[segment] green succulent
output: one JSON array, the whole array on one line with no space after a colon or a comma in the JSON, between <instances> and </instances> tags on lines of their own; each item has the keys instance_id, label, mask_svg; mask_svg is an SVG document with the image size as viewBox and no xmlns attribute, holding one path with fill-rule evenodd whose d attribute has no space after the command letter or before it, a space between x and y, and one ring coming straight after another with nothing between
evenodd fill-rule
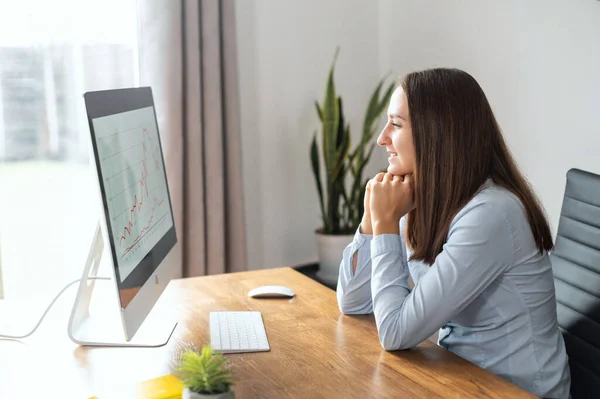
<instances>
[{"instance_id":1,"label":"green succulent","mask_svg":"<svg viewBox=\"0 0 600 399\"><path fill-rule=\"evenodd\" d=\"M199 353L191 349L183 353L180 364L174 374L193 392L201 394L217 394L227 392L233 384L230 370L224 367L229 362L219 354L215 353L212 347L205 345Z\"/></svg>"},{"instance_id":2,"label":"green succulent","mask_svg":"<svg viewBox=\"0 0 600 399\"><path fill-rule=\"evenodd\" d=\"M380 81L371 96L364 119L360 141L355 148L351 149L350 125L345 124L343 109L342 98L337 95L334 80L334 68L339 51L338 47L329 71L323 103L315 102L316 110L321 123L322 141L321 145L325 180L321 182L321 173L317 138L318 132L314 133L310 151L310 157L320 202L323 224L322 233L332 235L351 234L358 228L364 211L363 199L368 178L363 180L363 172L371 157L375 146L373 140L378 122L388 103L394 88L392 83L381 93L385 78ZM346 178L350 171L350 179ZM349 187L345 186L349 182Z\"/></svg>"}]
</instances>

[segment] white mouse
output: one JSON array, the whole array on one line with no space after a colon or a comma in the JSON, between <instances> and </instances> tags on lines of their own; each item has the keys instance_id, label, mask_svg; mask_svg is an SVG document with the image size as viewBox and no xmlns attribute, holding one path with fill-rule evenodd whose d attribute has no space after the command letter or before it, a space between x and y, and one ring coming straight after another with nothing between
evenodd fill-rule
<instances>
[{"instance_id":1,"label":"white mouse","mask_svg":"<svg viewBox=\"0 0 600 399\"><path fill-rule=\"evenodd\" d=\"M277 298L278 297L293 297L296 295L292 289L282 286L260 286L249 291L248 294L249 297L258 298L273 297Z\"/></svg>"}]
</instances>

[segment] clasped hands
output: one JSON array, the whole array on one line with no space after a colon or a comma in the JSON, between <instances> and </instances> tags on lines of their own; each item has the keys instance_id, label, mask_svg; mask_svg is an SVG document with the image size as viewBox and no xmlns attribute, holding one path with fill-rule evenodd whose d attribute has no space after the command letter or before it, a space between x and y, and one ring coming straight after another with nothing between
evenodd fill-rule
<instances>
[{"instance_id":1,"label":"clasped hands","mask_svg":"<svg viewBox=\"0 0 600 399\"><path fill-rule=\"evenodd\" d=\"M379 173L372 179L367 184L364 200L364 207L365 209L361 223L360 229L363 234L371 234L375 235L388 234L399 234L399 220L414 208L413 175L409 174L402 176L398 176L387 173Z\"/></svg>"}]
</instances>

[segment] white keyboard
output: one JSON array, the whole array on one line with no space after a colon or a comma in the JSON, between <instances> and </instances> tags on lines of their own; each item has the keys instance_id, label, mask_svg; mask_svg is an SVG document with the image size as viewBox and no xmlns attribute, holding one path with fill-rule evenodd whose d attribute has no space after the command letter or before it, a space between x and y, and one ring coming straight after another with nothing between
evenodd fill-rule
<instances>
[{"instance_id":1,"label":"white keyboard","mask_svg":"<svg viewBox=\"0 0 600 399\"><path fill-rule=\"evenodd\" d=\"M256 311L223 311L223 312L210 312L210 329L211 345L216 353L231 353L250 352L269 351L270 349L261 313Z\"/></svg>"}]
</instances>

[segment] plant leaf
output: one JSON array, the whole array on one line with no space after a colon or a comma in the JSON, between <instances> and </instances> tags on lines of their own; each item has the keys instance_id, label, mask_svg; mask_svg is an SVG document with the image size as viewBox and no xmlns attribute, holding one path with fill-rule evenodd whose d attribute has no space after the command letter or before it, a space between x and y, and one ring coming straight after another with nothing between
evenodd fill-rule
<instances>
[{"instance_id":1,"label":"plant leaf","mask_svg":"<svg viewBox=\"0 0 600 399\"><path fill-rule=\"evenodd\" d=\"M388 86L381 99L379 97L385 78L379 82L370 99L363 124L363 130L361 140L361 147L369 141L371 140L374 133L374 124L380 117L384 111L395 88L394 83Z\"/></svg>"},{"instance_id":2,"label":"plant leaf","mask_svg":"<svg viewBox=\"0 0 600 399\"><path fill-rule=\"evenodd\" d=\"M390 84L387 89L382 98L381 99L380 105L378 109L377 115L379 115L384 112L386 106L388 105L392 95L396 87L396 85L394 84Z\"/></svg>"},{"instance_id":3,"label":"plant leaf","mask_svg":"<svg viewBox=\"0 0 600 399\"><path fill-rule=\"evenodd\" d=\"M348 125L343 131L342 136L342 141L339 147L336 151L336 158L335 167L332 172L331 180L336 181L341 178L345 178L345 173L341 173L345 170L346 158L347 158L351 139Z\"/></svg>"},{"instance_id":4,"label":"plant leaf","mask_svg":"<svg viewBox=\"0 0 600 399\"><path fill-rule=\"evenodd\" d=\"M368 163L374 150L376 143L372 143L370 147L364 160L363 167Z\"/></svg>"},{"instance_id":5,"label":"plant leaf","mask_svg":"<svg viewBox=\"0 0 600 399\"><path fill-rule=\"evenodd\" d=\"M316 101L315 100L315 105L317 112L320 121L323 122L323 112L318 102Z\"/></svg>"},{"instance_id":6,"label":"plant leaf","mask_svg":"<svg viewBox=\"0 0 600 399\"><path fill-rule=\"evenodd\" d=\"M324 153L326 169L329 175L333 165L335 154L335 145L337 136L339 117L339 109L334 80L334 70L338 52L336 51L333 62L330 68L326 88L324 101L322 110L323 120L323 133L324 145L323 147Z\"/></svg>"},{"instance_id":7,"label":"plant leaf","mask_svg":"<svg viewBox=\"0 0 600 399\"><path fill-rule=\"evenodd\" d=\"M325 219L325 214L323 194L321 179L319 161L319 157L316 137L317 133L315 132L312 142L311 147L311 160L312 168L319 197L319 203L323 219Z\"/></svg>"},{"instance_id":8,"label":"plant leaf","mask_svg":"<svg viewBox=\"0 0 600 399\"><path fill-rule=\"evenodd\" d=\"M327 234L335 231L339 217L339 212L338 205L339 197L336 192L334 183L331 178L333 169L335 165L336 147L339 118L339 106L334 81L334 70L335 64L339 50L339 47L336 51L330 70L327 82L324 101L322 109L323 113L323 145L324 159L327 181L326 180L327 202L326 222L324 227Z\"/></svg>"},{"instance_id":9,"label":"plant leaf","mask_svg":"<svg viewBox=\"0 0 600 399\"><path fill-rule=\"evenodd\" d=\"M351 194L353 201L359 201L362 199L360 195L362 175L364 169L368 163L370 159L375 147L375 143L372 143L367 151L367 155L364 159L360 160L356 166L357 170L356 171L355 178L351 190ZM366 185L366 182L363 184Z\"/></svg>"},{"instance_id":10,"label":"plant leaf","mask_svg":"<svg viewBox=\"0 0 600 399\"><path fill-rule=\"evenodd\" d=\"M368 136L369 132L369 128L374 115L379 105L379 94L384 81L383 78L378 84L375 89L370 98L369 103L367 107L363 124L363 130L362 137Z\"/></svg>"},{"instance_id":11,"label":"plant leaf","mask_svg":"<svg viewBox=\"0 0 600 399\"><path fill-rule=\"evenodd\" d=\"M343 138L345 127L343 108L342 98L338 96L337 103L338 101L338 126L336 140L336 150L340 146L343 140Z\"/></svg>"}]
</instances>

